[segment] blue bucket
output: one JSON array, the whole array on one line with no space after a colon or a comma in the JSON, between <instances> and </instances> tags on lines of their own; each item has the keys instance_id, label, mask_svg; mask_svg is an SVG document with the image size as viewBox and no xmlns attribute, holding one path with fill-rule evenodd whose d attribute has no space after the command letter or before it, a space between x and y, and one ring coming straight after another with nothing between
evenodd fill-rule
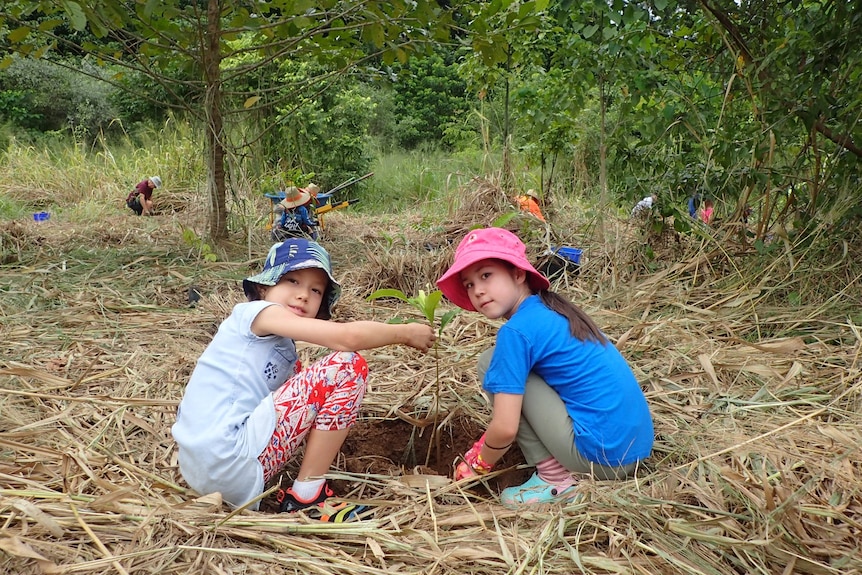
<instances>
[{"instance_id":1,"label":"blue bucket","mask_svg":"<svg viewBox=\"0 0 862 575\"><path fill-rule=\"evenodd\" d=\"M563 258L575 264L579 264L582 254L582 250L577 248L571 247L561 246L563 247L553 248L554 253Z\"/></svg>"},{"instance_id":2,"label":"blue bucket","mask_svg":"<svg viewBox=\"0 0 862 575\"><path fill-rule=\"evenodd\" d=\"M48 212L43 211L41 212L37 212L33 214L33 218L35 222L47 221L50 217L50 213Z\"/></svg>"},{"instance_id":3,"label":"blue bucket","mask_svg":"<svg viewBox=\"0 0 862 575\"><path fill-rule=\"evenodd\" d=\"M577 248L565 246L559 247L552 247L549 253L540 261L537 269L547 277L552 280L564 274L579 275L582 250Z\"/></svg>"}]
</instances>

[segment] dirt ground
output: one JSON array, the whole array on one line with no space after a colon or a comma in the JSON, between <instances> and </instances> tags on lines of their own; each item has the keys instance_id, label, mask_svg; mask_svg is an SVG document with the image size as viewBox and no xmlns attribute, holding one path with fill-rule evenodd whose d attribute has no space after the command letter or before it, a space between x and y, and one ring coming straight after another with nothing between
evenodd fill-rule
<instances>
[{"instance_id":1,"label":"dirt ground","mask_svg":"<svg viewBox=\"0 0 862 575\"><path fill-rule=\"evenodd\" d=\"M387 475L396 477L403 475L435 475L451 477L453 464L483 432L479 423L468 418L453 418L439 438L439 457L437 451L437 441L432 441L431 425L423 428L401 420L358 420L342 448L337 463L338 467L350 473ZM496 467L494 476L474 488L478 493L489 488L494 494L507 487L523 483L532 474L532 468L527 467L524 458L517 445L513 445ZM293 473L298 470L297 457L280 478L282 488L289 487ZM278 512L278 503L274 494L261 501L261 510L267 512ZM351 482L344 480L335 480L330 483L337 494L347 493L351 488Z\"/></svg>"},{"instance_id":2,"label":"dirt ground","mask_svg":"<svg viewBox=\"0 0 862 575\"><path fill-rule=\"evenodd\" d=\"M55 215L49 222L0 221L0 573L158 574L162 575L307 573L436 575L550 573L643 574L780 573L861 575L862 499L860 461L862 397L862 296L857 243L847 257L839 246L761 265L760 254L717 238L650 234L623 221L613 221L612 243L582 238L578 222L559 222L556 244L585 247L579 274L563 273L553 287L588 312L629 362L650 404L657 435L652 455L631 481L580 480L578 502L546 509L511 510L499 504L499 490L521 482L532 472L515 446L484 481L451 483L452 464L480 435L491 415L476 373L476 359L492 343L501 323L470 312L458 315L442 331L433 355L399 345L363 351L373 377L357 423L328 474L337 496L370 503L376 510L362 521L334 524L276 511L275 488L264 499L261 512L227 507L218 494L194 494L180 475L171 427L190 372L222 320L243 297L240 279L259 269L266 237L221 247L217 261L203 259L201 245L186 240L188 225L206 229L195 213L138 219L127 215L85 225ZM466 225L488 225L500 212L481 189L464 194L459 218L429 225L418 215L360 217L333 213L324 239L344 289L334 321L423 319L407 302L366 299L378 288L427 293L447 266ZM286 488L294 478L303 454L299 452L276 481ZM531 254L542 254L547 238L526 228ZM323 351L307 346L300 351L312 358ZM439 455L431 431L441 429ZM193 285L201 297L193 304L188 295Z\"/></svg>"}]
</instances>

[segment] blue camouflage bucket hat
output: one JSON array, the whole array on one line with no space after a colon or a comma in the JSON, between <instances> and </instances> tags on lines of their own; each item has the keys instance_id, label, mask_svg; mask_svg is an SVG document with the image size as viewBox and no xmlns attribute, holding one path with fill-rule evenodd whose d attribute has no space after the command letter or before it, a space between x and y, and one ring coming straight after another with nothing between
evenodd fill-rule
<instances>
[{"instance_id":1,"label":"blue camouflage bucket hat","mask_svg":"<svg viewBox=\"0 0 862 575\"><path fill-rule=\"evenodd\" d=\"M249 277L243 281L243 288L246 295L250 300L257 295L257 290L252 284L258 284L268 286L275 286L285 274L291 271L312 268L319 268L326 272L329 282L325 292L321 308L316 316L320 319L331 319L331 309L339 298L341 293L341 286L333 277L329 253L316 242L301 238L294 238L273 245L270 249L265 261L263 271L256 275Z\"/></svg>"}]
</instances>

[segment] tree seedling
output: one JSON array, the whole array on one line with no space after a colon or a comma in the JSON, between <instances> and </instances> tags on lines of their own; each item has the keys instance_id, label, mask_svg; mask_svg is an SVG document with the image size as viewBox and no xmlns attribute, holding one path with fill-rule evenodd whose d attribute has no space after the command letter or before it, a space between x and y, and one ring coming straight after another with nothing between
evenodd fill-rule
<instances>
[{"instance_id":1,"label":"tree seedling","mask_svg":"<svg viewBox=\"0 0 862 575\"><path fill-rule=\"evenodd\" d=\"M377 290L367 297L367 302L386 297L396 298L409 304L419 311L425 317L432 327L438 326L436 312L443 295L439 289L427 294L424 290L419 290L418 295L413 297L408 297L402 290L385 288ZM448 311L439 318L438 339L434 345L436 388L435 396L433 433L426 456L425 464L428 465L430 458L431 444L435 444L437 464L440 465L440 455L441 451L438 424L441 389L438 346L443 329L453 320L460 310L454 309ZM389 323L402 323L416 321L397 317L389 320Z\"/></svg>"}]
</instances>

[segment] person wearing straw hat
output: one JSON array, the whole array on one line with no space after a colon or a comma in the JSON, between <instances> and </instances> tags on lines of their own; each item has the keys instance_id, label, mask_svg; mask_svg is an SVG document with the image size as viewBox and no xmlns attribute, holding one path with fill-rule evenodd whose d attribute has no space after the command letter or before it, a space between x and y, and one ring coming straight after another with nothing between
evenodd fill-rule
<instances>
[{"instance_id":1,"label":"person wearing straw hat","mask_svg":"<svg viewBox=\"0 0 862 575\"><path fill-rule=\"evenodd\" d=\"M153 215L153 207L152 194L154 189L162 187L162 179L158 176L151 176L137 184L132 192L130 192L126 199L126 205L138 215Z\"/></svg>"},{"instance_id":2,"label":"person wearing straw hat","mask_svg":"<svg viewBox=\"0 0 862 575\"><path fill-rule=\"evenodd\" d=\"M291 185L285 191L285 198L278 203L274 208L276 219L271 236L274 241L281 241L289 237L301 237L306 236L317 240L316 223L312 218L308 207L313 198L309 191Z\"/></svg>"},{"instance_id":3,"label":"person wearing straw hat","mask_svg":"<svg viewBox=\"0 0 862 575\"><path fill-rule=\"evenodd\" d=\"M541 210L539 203L539 197L534 189L528 189L524 194L516 197L516 201L520 210L531 214L543 222L546 222L545 218Z\"/></svg>"},{"instance_id":4,"label":"person wearing straw hat","mask_svg":"<svg viewBox=\"0 0 862 575\"><path fill-rule=\"evenodd\" d=\"M578 497L576 474L588 474L600 479L619 479L633 476L639 463L650 455L654 439L653 421L644 395L625 359L586 313L561 295L549 290L550 282L527 261L525 246L516 235L502 228L487 228L470 231L457 247L453 264L435 283L453 304L469 311L477 311L488 318L508 320L499 329L494 346L479 357L479 373L482 387L492 400L492 418L483 436L468 450L453 472L456 480L487 474L516 440L528 463L537 470L524 484L502 490L501 502L508 507L569 501Z\"/></svg>"},{"instance_id":5,"label":"person wearing straw hat","mask_svg":"<svg viewBox=\"0 0 862 575\"><path fill-rule=\"evenodd\" d=\"M305 192L309 194L312 199L316 199L320 191L320 187L315 183L311 182L307 186L303 188L299 188L300 190Z\"/></svg>"},{"instance_id":6,"label":"person wearing straw hat","mask_svg":"<svg viewBox=\"0 0 862 575\"><path fill-rule=\"evenodd\" d=\"M342 289L333 276L329 254L321 245L301 237L272 245L261 272L242 281L247 302L236 304L196 363L179 406L172 434L179 447L179 465L182 476L200 494L219 492L229 505L257 510L266 483L275 478L305 443L304 453L296 479L290 488L278 493L282 513L304 509L321 520L342 521L356 515L362 508L344 503L334 506L324 502L334 494L324 478L354 423L367 387L368 365L356 351L397 344L409 346L426 353L437 339L431 326L421 323L389 324L375 321L329 322ZM337 350L302 368L296 349L297 340Z\"/></svg>"}]
</instances>

